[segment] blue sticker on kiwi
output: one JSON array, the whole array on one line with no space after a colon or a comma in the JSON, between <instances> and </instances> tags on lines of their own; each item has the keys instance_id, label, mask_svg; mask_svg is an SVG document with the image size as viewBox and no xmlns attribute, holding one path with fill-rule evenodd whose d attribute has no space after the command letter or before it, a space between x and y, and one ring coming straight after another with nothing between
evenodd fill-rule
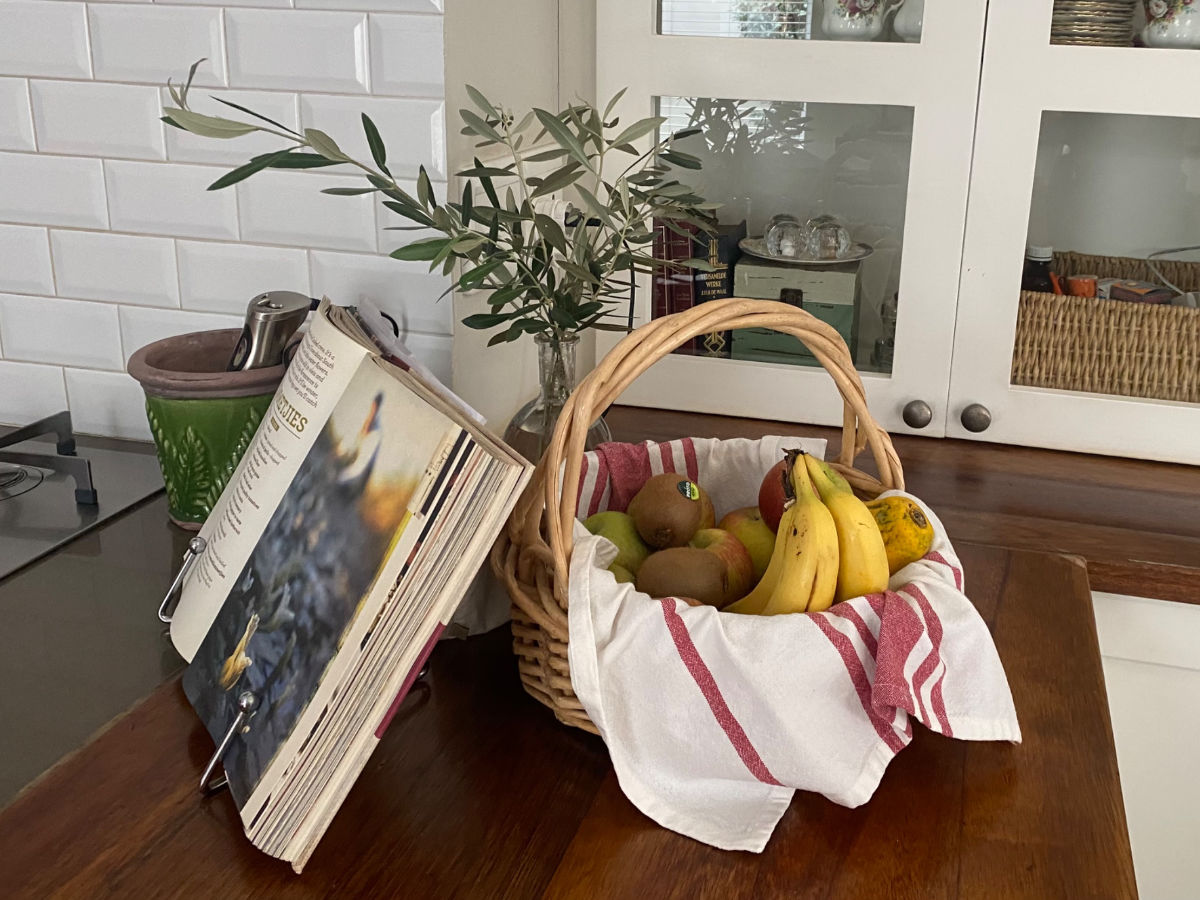
<instances>
[{"instance_id":1,"label":"blue sticker on kiwi","mask_svg":"<svg viewBox=\"0 0 1200 900\"><path fill-rule=\"evenodd\" d=\"M698 501L700 497L699 488L695 483L688 481L681 481L677 483L677 488L681 494L689 500Z\"/></svg>"}]
</instances>

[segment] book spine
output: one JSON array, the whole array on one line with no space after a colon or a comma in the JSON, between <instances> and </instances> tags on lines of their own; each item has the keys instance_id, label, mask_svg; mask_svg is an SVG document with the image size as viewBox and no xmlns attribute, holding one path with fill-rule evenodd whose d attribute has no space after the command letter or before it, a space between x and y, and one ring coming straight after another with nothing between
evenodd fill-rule
<instances>
[{"instance_id":1,"label":"book spine","mask_svg":"<svg viewBox=\"0 0 1200 900\"><path fill-rule=\"evenodd\" d=\"M741 254L737 244L746 234L744 223L736 227L720 226L716 233L696 238L695 256L706 259L713 271L696 271L693 276L695 299L696 304L734 296L734 265ZM728 358L730 354L731 336L730 332L715 332L692 339L691 350L693 354Z\"/></svg>"},{"instance_id":2,"label":"book spine","mask_svg":"<svg viewBox=\"0 0 1200 900\"><path fill-rule=\"evenodd\" d=\"M691 308L694 302L694 285L690 269L662 265L656 266L652 281L652 318L658 318ZM655 259L665 263L682 261L692 257L692 238L685 237L672 230L660 219L654 221L654 240L653 251ZM694 226L680 223L683 228L694 235L697 230Z\"/></svg>"}]
</instances>

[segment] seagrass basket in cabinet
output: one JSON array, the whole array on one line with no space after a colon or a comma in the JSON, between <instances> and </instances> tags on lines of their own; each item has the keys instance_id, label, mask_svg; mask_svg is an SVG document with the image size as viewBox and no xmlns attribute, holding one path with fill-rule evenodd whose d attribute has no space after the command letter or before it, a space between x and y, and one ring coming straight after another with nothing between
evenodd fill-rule
<instances>
[{"instance_id":1,"label":"seagrass basket in cabinet","mask_svg":"<svg viewBox=\"0 0 1200 900\"><path fill-rule=\"evenodd\" d=\"M1031 292L1021 292L1011 375L1012 384L1063 390L1196 403L1200 402L1200 309ZM1070 252L1055 254L1055 271L1154 282L1161 280L1144 259L1094 256ZM1200 291L1200 263L1164 260L1155 262L1167 279L1184 291Z\"/></svg>"},{"instance_id":2,"label":"seagrass basket in cabinet","mask_svg":"<svg viewBox=\"0 0 1200 900\"><path fill-rule=\"evenodd\" d=\"M690 339L713 332L746 328L768 328L798 337L831 375L844 401L841 447L832 462L856 489L871 495L904 487L902 468L889 436L869 414L862 384L845 343L835 329L802 310L782 302L733 298L705 303L684 312L656 319L626 335L572 393L564 407L551 442L491 553L492 567L512 598L513 638L522 681L528 693L553 710L560 722L596 732L572 687L568 657L568 573L584 445L589 425L645 370ZM854 468L855 459L869 447L879 477Z\"/></svg>"}]
</instances>

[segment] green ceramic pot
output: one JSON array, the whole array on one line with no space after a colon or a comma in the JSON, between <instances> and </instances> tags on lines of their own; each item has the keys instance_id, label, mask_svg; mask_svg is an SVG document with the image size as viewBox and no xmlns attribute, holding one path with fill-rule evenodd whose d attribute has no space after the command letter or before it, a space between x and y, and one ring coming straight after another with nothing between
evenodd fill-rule
<instances>
[{"instance_id":1,"label":"green ceramic pot","mask_svg":"<svg viewBox=\"0 0 1200 900\"><path fill-rule=\"evenodd\" d=\"M161 340L140 349L130 358L128 370L145 390L147 413L165 483L170 520L184 528L196 530L204 523L253 437L284 373L284 366L233 372L224 371L241 331L236 328L187 334Z\"/></svg>"}]
</instances>

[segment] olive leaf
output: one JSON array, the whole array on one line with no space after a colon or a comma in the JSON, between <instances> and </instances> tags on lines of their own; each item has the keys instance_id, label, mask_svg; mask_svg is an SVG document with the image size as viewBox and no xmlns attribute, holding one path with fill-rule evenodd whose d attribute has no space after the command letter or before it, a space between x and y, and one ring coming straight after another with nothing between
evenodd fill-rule
<instances>
[{"instance_id":1,"label":"olive leaf","mask_svg":"<svg viewBox=\"0 0 1200 900\"><path fill-rule=\"evenodd\" d=\"M258 132L280 139L279 149L253 157L219 177L209 189L226 188L267 169L349 166L360 171L367 186L317 187L328 195L356 196L380 193L384 208L413 224L388 228L433 232L391 252L393 259L428 263L430 271L460 272L449 284L464 290L487 290L488 311L465 319L468 328L497 329L488 344L509 342L534 333L559 338L587 328L626 328L632 279L667 265L654 257L655 227L690 237L692 228L711 229L714 204L706 202L694 188L674 177L674 170L698 170L701 160L678 147L679 142L703 128L709 143L713 128L699 120L679 134L664 133L665 117L649 116L622 128L613 114L624 92L611 98L602 111L579 101L556 113L536 107L518 117L471 85L465 89L474 109L460 110L464 133L476 137L476 147L500 147L486 163L476 156L471 166L457 173L462 189L440 204L426 167L419 166L415 185L399 185L388 167L386 145L375 122L364 112L360 118L371 161L350 157L332 136L314 127L297 131L241 105L216 97L218 101L250 118L250 122L195 113L187 102L196 65L182 86L167 85L174 105L164 108L163 121L197 135L223 139ZM566 215L550 215L550 199L571 201ZM707 269L704 259L668 264L683 269Z\"/></svg>"}]
</instances>

